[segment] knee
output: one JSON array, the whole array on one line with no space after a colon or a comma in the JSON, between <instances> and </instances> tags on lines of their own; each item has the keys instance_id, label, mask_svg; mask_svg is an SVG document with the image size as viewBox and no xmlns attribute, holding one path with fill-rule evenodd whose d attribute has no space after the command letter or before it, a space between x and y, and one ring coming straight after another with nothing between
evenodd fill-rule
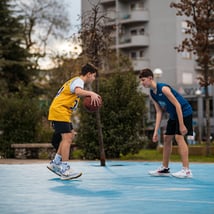
<instances>
[{"instance_id":1,"label":"knee","mask_svg":"<svg viewBox=\"0 0 214 214\"><path fill-rule=\"evenodd\" d=\"M169 144L171 144L172 140L172 136L166 135L164 135L164 143Z\"/></svg>"},{"instance_id":2,"label":"knee","mask_svg":"<svg viewBox=\"0 0 214 214\"><path fill-rule=\"evenodd\" d=\"M67 143L70 144L72 143L73 137L73 133L64 133L66 134L62 134L62 140Z\"/></svg>"},{"instance_id":3,"label":"knee","mask_svg":"<svg viewBox=\"0 0 214 214\"><path fill-rule=\"evenodd\" d=\"M179 143L184 141L184 137L181 135L175 135L175 139L178 144L179 144Z\"/></svg>"}]
</instances>

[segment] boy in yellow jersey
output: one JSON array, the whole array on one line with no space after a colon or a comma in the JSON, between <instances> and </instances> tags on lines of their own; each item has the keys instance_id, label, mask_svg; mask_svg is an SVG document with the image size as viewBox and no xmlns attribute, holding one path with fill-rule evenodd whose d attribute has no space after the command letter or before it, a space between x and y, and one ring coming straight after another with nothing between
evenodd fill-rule
<instances>
[{"instance_id":1,"label":"boy in yellow jersey","mask_svg":"<svg viewBox=\"0 0 214 214\"><path fill-rule=\"evenodd\" d=\"M74 134L73 125L72 127L71 119L73 111L77 108L80 98L80 97L89 96L91 97L91 101L94 106L99 105L101 101L100 97L97 93L90 91L84 89L84 84L88 83L92 83L95 79L97 74L97 70L92 64L88 63L82 67L80 75L69 80L60 88L52 102L49 111L48 120L52 121L52 123L55 133L54 131L52 142L53 146L56 148L57 152L54 159L48 164L47 168L60 176L62 180L76 178L82 175L78 173L72 171L67 161L69 160L70 148Z\"/></svg>"}]
</instances>

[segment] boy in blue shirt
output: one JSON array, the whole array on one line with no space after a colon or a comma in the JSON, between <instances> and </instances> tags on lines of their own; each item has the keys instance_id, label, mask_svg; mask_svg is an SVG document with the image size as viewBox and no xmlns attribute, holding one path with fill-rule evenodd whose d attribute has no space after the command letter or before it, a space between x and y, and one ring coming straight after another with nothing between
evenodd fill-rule
<instances>
[{"instance_id":1,"label":"boy in blue shirt","mask_svg":"<svg viewBox=\"0 0 214 214\"><path fill-rule=\"evenodd\" d=\"M153 76L153 72L147 68L142 70L139 76L142 84L145 88L150 88L150 95L155 107L156 113L156 120L155 127L152 140L157 143L158 139L158 132L160 125L162 117L163 111L169 112L169 119L167 123L166 132L164 135L163 161L161 167L154 171L149 171L149 174L153 176L170 176L170 170L168 166L171 152L172 148L172 140L174 136L178 145L183 167L181 171L172 174L173 176L181 178L191 178L192 176L191 170L189 168L188 151L188 147L185 140L184 136L193 134L192 121L192 109L190 105L187 100L182 97L177 91L170 86L164 83L155 82Z\"/></svg>"}]
</instances>

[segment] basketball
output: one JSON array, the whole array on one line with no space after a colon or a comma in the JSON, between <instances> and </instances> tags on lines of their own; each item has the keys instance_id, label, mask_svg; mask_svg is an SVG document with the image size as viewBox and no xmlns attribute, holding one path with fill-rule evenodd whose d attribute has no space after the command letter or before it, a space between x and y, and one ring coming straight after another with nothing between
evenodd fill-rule
<instances>
[{"instance_id":1,"label":"basketball","mask_svg":"<svg viewBox=\"0 0 214 214\"><path fill-rule=\"evenodd\" d=\"M91 104L91 97L89 96L87 96L83 98L83 105L87 111L91 112L95 112L99 109L101 108L102 104L102 100L101 98L101 102L98 106L97 104L96 106Z\"/></svg>"}]
</instances>

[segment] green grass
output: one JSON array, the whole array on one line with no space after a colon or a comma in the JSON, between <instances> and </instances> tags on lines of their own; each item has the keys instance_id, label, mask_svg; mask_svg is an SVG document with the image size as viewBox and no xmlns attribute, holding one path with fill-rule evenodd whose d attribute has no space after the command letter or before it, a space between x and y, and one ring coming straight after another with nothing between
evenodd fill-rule
<instances>
[{"instance_id":1,"label":"green grass","mask_svg":"<svg viewBox=\"0 0 214 214\"><path fill-rule=\"evenodd\" d=\"M133 160L150 161L162 161L162 153L156 150L149 150L142 149L139 153L135 154L129 154L125 156L121 156L120 160ZM206 156L201 156L197 155L199 156L189 156L189 161L192 162L203 162L207 163L210 162L214 162L214 155ZM172 154L170 158L170 161L176 161L174 162L181 161L181 159L179 155L176 155Z\"/></svg>"}]
</instances>

